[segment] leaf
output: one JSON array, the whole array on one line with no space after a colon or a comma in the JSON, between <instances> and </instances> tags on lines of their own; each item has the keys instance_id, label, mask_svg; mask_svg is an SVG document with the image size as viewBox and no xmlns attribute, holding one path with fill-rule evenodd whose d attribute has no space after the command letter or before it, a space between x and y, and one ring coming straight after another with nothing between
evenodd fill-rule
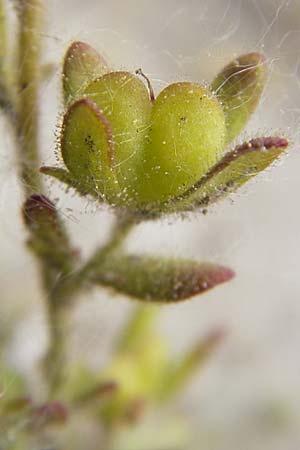
<instances>
[{"instance_id":1,"label":"leaf","mask_svg":"<svg viewBox=\"0 0 300 450\"><path fill-rule=\"evenodd\" d=\"M143 346L145 341L147 341L149 337L153 335L154 331L154 326L155 320L157 316L158 310L154 306L142 305L137 308L133 313L128 323L125 327L121 335L117 348L117 352L131 351L142 345Z\"/></svg>"},{"instance_id":2,"label":"leaf","mask_svg":"<svg viewBox=\"0 0 300 450\"><path fill-rule=\"evenodd\" d=\"M223 340L225 335L225 330L220 328L214 330L203 339L203 338L177 362L172 364L169 370L162 390L161 395L165 401L178 392L185 386L190 379L208 359Z\"/></svg>"},{"instance_id":3,"label":"leaf","mask_svg":"<svg viewBox=\"0 0 300 450\"><path fill-rule=\"evenodd\" d=\"M65 56L63 66L63 88L65 103L68 105L78 98L89 82L107 72L108 69L107 64L101 55L89 45L83 42L78 41L72 43L68 49Z\"/></svg>"},{"instance_id":4,"label":"leaf","mask_svg":"<svg viewBox=\"0 0 300 450\"><path fill-rule=\"evenodd\" d=\"M267 64L266 59L262 54L254 52L240 56L225 67L212 83L212 88L223 107L225 113L227 129L227 142L232 141L242 130L253 112L256 108L259 101L267 79Z\"/></svg>"},{"instance_id":5,"label":"leaf","mask_svg":"<svg viewBox=\"0 0 300 450\"><path fill-rule=\"evenodd\" d=\"M55 205L45 196L35 194L28 198L23 207L23 216L25 223L31 234L28 244L41 260L46 262L46 264L59 273L68 273L73 269L73 265L76 258L76 252L71 246L65 230L59 218Z\"/></svg>"},{"instance_id":6,"label":"leaf","mask_svg":"<svg viewBox=\"0 0 300 450\"><path fill-rule=\"evenodd\" d=\"M90 273L90 279L96 283L113 288L116 291L131 297L148 302L177 302L202 293L220 284L230 280L234 276L234 272L229 268L213 264L196 262L187 260L175 260L119 254L115 256L111 256L104 261L99 268L95 267Z\"/></svg>"},{"instance_id":7,"label":"leaf","mask_svg":"<svg viewBox=\"0 0 300 450\"><path fill-rule=\"evenodd\" d=\"M180 201L175 204L174 208L176 211L192 209L196 207L205 207L223 198L227 195L234 192L245 183L269 166L283 154L288 145L288 141L284 138L276 137L263 137L254 139L237 146L234 150L228 153L191 189L186 192Z\"/></svg>"}]
</instances>

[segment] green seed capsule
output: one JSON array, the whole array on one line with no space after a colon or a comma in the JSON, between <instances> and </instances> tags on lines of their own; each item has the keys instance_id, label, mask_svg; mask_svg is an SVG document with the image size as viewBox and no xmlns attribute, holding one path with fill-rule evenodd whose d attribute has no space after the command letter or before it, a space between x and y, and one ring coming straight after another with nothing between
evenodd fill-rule
<instances>
[{"instance_id":1,"label":"green seed capsule","mask_svg":"<svg viewBox=\"0 0 300 450\"><path fill-rule=\"evenodd\" d=\"M256 52L240 56L225 67L213 80L210 90L198 84L189 82L179 82L168 86L155 98L151 82L139 68L134 74L123 71L110 72L105 60L89 45L81 42L74 42L67 51L63 67L63 91L67 110L64 117L60 140L62 157L68 170L58 167L43 167L42 172L55 178L73 188L82 195L90 194L98 199L142 217L153 218L163 213L181 212L208 205L236 189L257 173L267 167L283 153L288 144L286 140L279 137L264 137L247 142L226 153L227 146L242 130L258 103L267 79L266 57ZM135 75L141 75L145 80L140 79Z\"/></svg>"},{"instance_id":2,"label":"green seed capsule","mask_svg":"<svg viewBox=\"0 0 300 450\"><path fill-rule=\"evenodd\" d=\"M148 133L149 140L143 148L143 164L139 171L139 175L136 186L140 202L143 203L164 201L171 197L179 195L189 188L205 174L217 161L222 155L225 138L225 121L224 114L220 105L210 92L202 86L187 82L183 82L170 85L160 93L154 104L151 119L151 126Z\"/></svg>"},{"instance_id":3,"label":"green seed capsule","mask_svg":"<svg viewBox=\"0 0 300 450\"><path fill-rule=\"evenodd\" d=\"M112 72L97 79L90 84L84 92L84 96L89 99L99 107L110 124L114 143L115 155L115 171L121 194L119 200L133 201L136 195L135 190L135 181L138 176L136 170L140 165L140 161L143 156L150 125L150 117L152 106L150 101L148 92L143 82L133 75L127 72Z\"/></svg>"}]
</instances>

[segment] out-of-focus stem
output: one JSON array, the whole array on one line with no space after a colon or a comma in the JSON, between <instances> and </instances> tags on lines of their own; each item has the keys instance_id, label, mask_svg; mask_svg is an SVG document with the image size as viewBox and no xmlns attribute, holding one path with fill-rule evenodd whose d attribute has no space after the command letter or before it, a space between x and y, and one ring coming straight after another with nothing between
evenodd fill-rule
<instances>
[{"instance_id":1,"label":"out-of-focus stem","mask_svg":"<svg viewBox=\"0 0 300 450\"><path fill-rule=\"evenodd\" d=\"M107 243L101 248L95 252L87 263L78 273L75 278L75 283L81 282L88 278L88 276L95 268L100 266L105 258L110 254L114 253L117 249L118 251L135 224L130 218L125 217L117 220L116 224L112 231L111 236Z\"/></svg>"},{"instance_id":2,"label":"out-of-focus stem","mask_svg":"<svg viewBox=\"0 0 300 450\"><path fill-rule=\"evenodd\" d=\"M40 66L39 62L42 19L42 0L19 0L18 5L18 10L20 27L19 31L18 42L17 79L17 90L18 100L16 122L21 179L24 184L24 190L26 197L35 192L41 193L42 189L41 183L41 179L38 169L40 165L39 160L38 138L39 120L39 98Z\"/></svg>"},{"instance_id":3,"label":"out-of-focus stem","mask_svg":"<svg viewBox=\"0 0 300 450\"><path fill-rule=\"evenodd\" d=\"M12 117L12 112L13 108L9 90L8 82L7 63L7 54L8 50L7 45L7 18L5 4L4 0L0 0L0 108L2 108L5 113Z\"/></svg>"},{"instance_id":4,"label":"out-of-focus stem","mask_svg":"<svg viewBox=\"0 0 300 450\"><path fill-rule=\"evenodd\" d=\"M48 394L50 398L54 395L61 385L63 381L65 373L66 359L65 345L66 323L67 316L62 309L58 307L56 303L53 303L53 299L49 298L48 305L49 340L49 346L43 367L45 379L47 380L48 386Z\"/></svg>"},{"instance_id":5,"label":"out-of-focus stem","mask_svg":"<svg viewBox=\"0 0 300 450\"><path fill-rule=\"evenodd\" d=\"M48 351L43 367L46 379L48 380L49 393L52 397L60 386L65 374L66 359L65 350L65 339L66 321L69 315L69 309L72 305L86 284L87 275L92 271L95 266L101 265L101 261L112 253L119 250L128 234L134 225L130 219L122 218L117 221L108 242L96 252L82 269L65 280L59 281L55 289L51 289L51 285L55 284L54 280L46 276L44 279L45 290L49 292L48 301L48 317L50 330L50 342Z\"/></svg>"},{"instance_id":6,"label":"out-of-focus stem","mask_svg":"<svg viewBox=\"0 0 300 450\"><path fill-rule=\"evenodd\" d=\"M7 42L6 35L7 31L6 18L4 1L0 0L0 79L2 79L3 73L5 70L6 54L8 53L6 52Z\"/></svg>"},{"instance_id":7,"label":"out-of-focus stem","mask_svg":"<svg viewBox=\"0 0 300 450\"><path fill-rule=\"evenodd\" d=\"M17 105L14 123L18 156L20 168L20 176L24 193L27 198L35 193L42 194L42 184L39 169L40 164L39 159L39 86L41 73L40 56L40 45L43 20L43 0L18 0L17 6L19 21L18 50L16 71L17 99ZM50 266L45 263L41 265L40 269L47 302L50 342L49 349L44 366L44 375L51 395L61 378L64 356L64 344L62 323L64 315L58 306L60 296L59 281L54 289L56 275L52 271Z\"/></svg>"}]
</instances>

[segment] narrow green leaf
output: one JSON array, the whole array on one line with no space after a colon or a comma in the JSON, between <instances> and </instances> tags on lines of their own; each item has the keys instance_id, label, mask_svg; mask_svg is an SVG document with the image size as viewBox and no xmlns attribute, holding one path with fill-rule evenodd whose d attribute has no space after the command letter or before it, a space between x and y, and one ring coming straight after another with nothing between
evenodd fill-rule
<instances>
[{"instance_id":1,"label":"narrow green leaf","mask_svg":"<svg viewBox=\"0 0 300 450\"><path fill-rule=\"evenodd\" d=\"M225 333L224 329L216 329L210 333L203 339L202 339L178 361L172 364L168 372L162 392L163 399L166 400L177 393L186 385L189 380L209 358L224 339Z\"/></svg>"},{"instance_id":2,"label":"narrow green leaf","mask_svg":"<svg viewBox=\"0 0 300 450\"><path fill-rule=\"evenodd\" d=\"M221 283L228 281L234 276L234 272L229 268L213 264L196 262L187 260L176 260L117 254L119 255L109 257L102 263L100 267L90 271L90 279L99 284L113 288L116 291L131 297L148 302L177 302L205 292Z\"/></svg>"},{"instance_id":3,"label":"narrow green leaf","mask_svg":"<svg viewBox=\"0 0 300 450\"><path fill-rule=\"evenodd\" d=\"M130 351L137 346L143 345L144 341L151 335L153 334L154 323L157 316L158 311L154 306L142 305L137 308L134 312L130 318L129 323L125 327L121 335L117 348L118 352Z\"/></svg>"},{"instance_id":4,"label":"narrow green leaf","mask_svg":"<svg viewBox=\"0 0 300 450\"><path fill-rule=\"evenodd\" d=\"M31 248L39 257L43 261L58 273L63 274L69 273L73 268L73 264L76 258L76 252L71 246L64 228L59 218L54 204L43 195L32 195L25 203L23 209L23 215L25 223L31 234L28 243Z\"/></svg>"},{"instance_id":5,"label":"narrow green leaf","mask_svg":"<svg viewBox=\"0 0 300 450\"><path fill-rule=\"evenodd\" d=\"M261 96L267 77L267 63L265 58L262 54L254 52L240 56L225 67L212 83L212 88L223 107L225 113L227 129L227 142L232 141L242 130L246 124L252 113L256 108Z\"/></svg>"},{"instance_id":6,"label":"narrow green leaf","mask_svg":"<svg viewBox=\"0 0 300 450\"><path fill-rule=\"evenodd\" d=\"M78 98L89 82L105 73L108 69L107 64L101 55L89 45L83 42L73 42L66 52L63 65L63 89L65 102L68 105Z\"/></svg>"},{"instance_id":7,"label":"narrow green leaf","mask_svg":"<svg viewBox=\"0 0 300 450\"><path fill-rule=\"evenodd\" d=\"M283 154L288 145L288 140L278 137L263 137L250 140L250 141L238 146L232 151L228 153L191 189L187 191L177 203L173 207L175 211L186 210L190 210L196 207L205 207L223 198L227 195L234 192L249 180L268 167Z\"/></svg>"}]
</instances>

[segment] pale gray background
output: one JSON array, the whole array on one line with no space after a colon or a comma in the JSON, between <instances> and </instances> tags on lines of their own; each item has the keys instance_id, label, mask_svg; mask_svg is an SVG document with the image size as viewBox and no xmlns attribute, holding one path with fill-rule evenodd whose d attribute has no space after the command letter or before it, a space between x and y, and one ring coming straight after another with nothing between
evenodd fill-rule
<instances>
[{"instance_id":1,"label":"pale gray background","mask_svg":"<svg viewBox=\"0 0 300 450\"><path fill-rule=\"evenodd\" d=\"M106 56L115 67L131 70L140 67L152 80L157 91L171 81L186 79L202 82L209 81L218 70L235 55L254 50L266 52L272 70L262 103L240 140L248 136L280 133L292 139L288 157L243 189L232 201L228 200L217 207L207 216L196 215L183 222L175 219L138 226L129 243L130 249L211 260L232 266L238 274L234 281L190 302L162 309L161 329L172 341L175 353L184 348L215 326L223 325L230 331L227 340L187 392L181 403L204 436L203 450L296 450L300 448L300 266L299 262L300 234L299 178L300 164L299 134L300 114L300 2L272 0L119 0L107 1L87 0L69 1L50 0L47 4L47 30L42 37L45 48L45 61L61 61L66 47L73 39L87 40ZM0 327L8 326L13 305L22 305L22 322L17 329L11 346L14 362L30 373L33 362L41 353L46 342L43 309L33 261L23 248L24 234L19 215L21 199L17 184L10 141L1 120L0 176L1 240L0 265L1 308ZM100 290L89 295L75 313L71 329L74 360L86 359L97 368L107 357L112 329L117 329L130 305L127 300L118 297L112 298ZM111 215L69 195L57 183L49 184L52 198L56 198L74 239L86 255L106 237ZM59 70L43 88L42 144L44 163L54 162L54 134L61 110Z\"/></svg>"}]
</instances>

